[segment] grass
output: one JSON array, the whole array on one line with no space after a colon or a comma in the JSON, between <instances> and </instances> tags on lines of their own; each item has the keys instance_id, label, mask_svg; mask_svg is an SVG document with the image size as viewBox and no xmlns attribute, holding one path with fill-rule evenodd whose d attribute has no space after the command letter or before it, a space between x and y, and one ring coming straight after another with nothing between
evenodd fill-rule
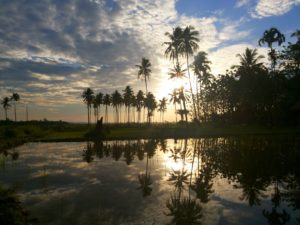
<instances>
[{"instance_id":1,"label":"grass","mask_svg":"<svg viewBox=\"0 0 300 225\"><path fill-rule=\"evenodd\" d=\"M105 125L104 128L106 132L105 139L109 140L116 139L146 139L153 138L157 139L172 138L189 138L212 137L236 136L241 135L263 135L286 134L300 134L300 128L282 127L270 127L238 125L216 125L208 124L200 126L195 124L173 123L167 123L165 124L113 124ZM37 121L25 123L25 122L2 122L0 124L0 151L6 149L28 142L40 141L44 142L61 141L82 141L86 140L86 134L93 129L94 125L90 128L85 124L72 124L61 122L37 122Z\"/></svg>"}]
</instances>

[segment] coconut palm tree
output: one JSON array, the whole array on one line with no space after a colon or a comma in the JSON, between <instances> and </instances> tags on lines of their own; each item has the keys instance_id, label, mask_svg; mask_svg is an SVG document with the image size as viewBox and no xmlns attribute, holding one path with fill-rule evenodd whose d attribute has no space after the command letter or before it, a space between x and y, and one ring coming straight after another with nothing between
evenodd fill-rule
<instances>
[{"instance_id":1,"label":"coconut palm tree","mask_svg":"<svg viewBox=\"0 0 300 225\"><path fill-rule=\"evenodd\" d=\"M138 122L141 122L141 110L144 104L144 99L145 99L143 91L139 90L136 96L136 104L138 115Z\"/></svg>"},{"instance_id":2,"label":"coconut palm tree","mask_svg":"<svg viewBox=\"0 0 300 225\"><path fill-rule=\"evenodd\" d=\"M210 68L209 64L211 63L207 58L207 53L202 51L201 51L194 57L194 61L192 65L192 66L194 73L196 76L198 81L198 85L196 83L196 100L197 118L200 119L200 98L203 98L202 87L203 84L208 84L208 82L210 75Z\"/></svg>"},{"instance_id":3,"label":"coconut palm tree","mask_svg":"<svg viewBox=\"0 0 300 225\"><path fill-rule=\"evenodd\" d=\"M126 87L123 91L123 98L125 106L127 109L127 117L128 115L127 121L129 124L130 120L130 106L132 105L132 101L134 94L132 88L130 86L126 86Z\"/></svg>"},{"instance_id":4,"label":"coconut palm tree","mask_svg":"<svg viewBox=\"0 0 300 225\"><path fill-rule=\"evenodd\" d=\"M91 110L91 106L93 102L94 97L94 93L92 89L91 88L87 88L85 91L84 90L82 94L83 102L87 105L88 115L88 125L90 125Z\"/></svg>"},{"instance_id":5,"label":"coconut palm tree","mask_svg":"<svg viewBox=\"0 0 300 225\"><path fill-rule=\"evenodd\" d=\"M273 27L264 32L262 37L258 42L259 46L263 46L266 42L267 44L270 49L269 56L272 62L271 67L274 73L275 70L276 62L277 59L276 52L273 48L273 43L277 43L279 47L284 41L285 43L285 37L277 28Z\"/></svg>"},{"instance_id":6,"label":"coconut palm tree","mask_svg":"<svg viewBox=\"0 0 300 225\"><path fill-rule=\"evenodd\" d=\"M198 44L199 40L198 35L199 37L199 32L195 30L195 28L191 26L187 26L183 31L182 36L182 40L180 44L180 54L186 57L187 68L189 81L190 90L192 98L193 108L194 112L194 116L196 116L196 110L195 101L193 93L189 68L189 56L191 56L195 53L194 52L198 50L199 46Z\"/></svg>"},{"instance_id":7,"label":"coconut palm tree","mask_svg":"<svg viewBox=\"0 0 300 225\"><path fill-rule=\"evenodd\" d=\"M14 110L15 122L17 119L17 112L16 107L17 103L20 99L20 97L18 93L13 93L11 97L11 99L14 103Z\"/></svg>"},{"instance_id":8,"label":"coconut palm tree","mask_svg":"<svg viewBox=\"0 0 300 225\"><path fill-rule=\"evenodd\" d=\"M173 62L175 66L174 60L175 61L176 59L176 64L179 64L179 56L180 52L179 52L182 39L182 32L183 34L182 28L178 27L176 27L173 31L172 33L166 32L165 35L166 36L169 38L169 41L162 44L167 45L167 49L165 51L165 56L170 58Z\"/></svg>"},{"instance_id":9,"label":"coconut palm tree","mask_svg":"<svg viewBox=\"0 0 300 225\"><path fill-rule=\"evenodd\" d=\"M147 112L148 123L151 123L151 118L153 115L154 110L157 108L157 104L155 98L155 97L150 91L146 96L144 103L148 113Z\"/></svg>"},{"instance_id":10,"label":"coconut palm tree","mask_svg":"<svg viewBox=\"0 0 300 225\"><path fill-rule=\"evenodd\" d=\"M111 98L109 94L105 94L104 98L103 99L103 103L105 106L105 118L104 118L106 123L108 123L108 106L110 106L111 102Z\"/></svg>"},{"instance_id":11,"label":"coconut palm tree","mask_svg":"<svg viewBox=\"0 0 300 225\"><path fill-rule=\"evenodd\" d=\"M10 107L11 107L10 102L10 98L6 97L4 97L1 102L3 109L4 107L5 113L5 117L7 121L8 119L8 117L7 112Z\"/></svg>"},{"instance_id":12,"label":"coconut palm tree","mask_svg":"<svg viewBox=\"0 0 300 225\"><path fill-rule=\"evenodd\" d=\"M147 83L147 79L148 81L150 76L151 72L150 66L151 68L151 64L149 60L150 59L147 59L143 57L142 60L141 65L136 65L136 68L137 66L139 70L138 71L138 77L140 80L141 76L144 80L145 81L146 95L148 94Z\"/></svg>"},{"instance_id":13,"label":"coconut palm tree","mask_svg":"<svg viewBox=\"0 0 300 225\"><path fill-rule=\"evenodd\" d=\"M117 123L121 122L120 121L119 109L122 103L122 97L120 93L116 90L112 95L111 100L112 98L112 104L115 109L116 113L115 122Z\"/></svg>"},{"instance_id":14,"label":"coconut palm tree","mask_svg":"<svg viewBox=\"0 0 300 225\"><path fill-rule=\"evenodd\" d=\"M185 76L185 72L187 71L186 69L182 69L180 64L177 64L173 66L175 67L171 69L169 73L170 79L183 79Z\"/></svg>"},{"instance_id":15,"label":"coconut palm tree","mask_svg":"<svg viewBox=\"0 0 300 225\"><path fill-rule=\"evenodd\" d=\"M167 100L164 96L160 101L159 99L158 111L159 111L161 115L160 118L162 123L164 120L164 114L167 108Z\"/></svg>"},{"instance_id":16,"label":"coconut palm tree","mask_svg":"<svg viewBox=\"0 0 300 225\"><path fill-rule=\"evenodd\" d=\"M182 87L178 89L178 97L180 101L181 101L183 106L183 111L181 112L184 112L186 122L188 122L187 114L189 113L189 112L186 107L186 101L187 99L184 93L184 91L183 87Z\"/></svg>"},{"instance_id":17,"label":"coconut palm tree","mask_svg":"<svg viewBox=\"0 0 300 225\"><path fill-rule=\"evenodd\" d=\"M233 66L239 69L248 70L252 70L263 67L263 63L259 62L260 60L264 58L264 56L262 55L258 55L257 49L252 49L246 48L245 52L242 54L237 54L237 58L238 56L240 59L240 64L236 66Z\"/></svg>"},{"instance_id":18,"label":"coconut palm tree","mask_svg":"<svg viewBox=\"0 0 300 225\"><path fill-rule=\"evenodd\" d=\"M178 92L177 89L174 89L172 93L168 95L170 95L170 103L171 101L174 105L175 111L175 117L177 123L177 109L176 104L180 104L180 100L178 96Z\"/></svg>"}]
</instances>

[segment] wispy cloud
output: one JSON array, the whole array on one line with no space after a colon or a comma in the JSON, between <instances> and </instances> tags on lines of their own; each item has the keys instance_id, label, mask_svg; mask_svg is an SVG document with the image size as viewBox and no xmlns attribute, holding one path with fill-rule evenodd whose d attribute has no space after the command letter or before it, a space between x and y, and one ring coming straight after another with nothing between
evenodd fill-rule
<instances>
[{"instance_id":1,"label":"wispy cloud","mask_svg":"<svg viewBox=\"0 0 300 225\"><path fill-rule=\"evenodd\" d=\"M256 6L252 12L251 11L251 16L255 18L262 18L266 17L283 15L284 14L291 10L295 5L300 4L300 0L259 0Z\"/></svg>"},{"instance_id":2,"label":"wispy cloud","mask_svg":"<svg viewBox=\"0 0 300 225\"><path fill-rule=\"evenodd\" d=\"M237 0L236 4L235 5L236 8L239 8L245 6L249 4L250 0Z\"/></svg>"},{"instance_id":3,"label":"wispy cloud","mask_svg":"<svg viewBox=\"0 0 300 225\"><path fill-rule=\"evenodd\" d=\"M6 91L17 90L25 101L43 105L47 104L57 108L62 104L82 104L80 97L82 90L87 87L91 87L98 91L110 93L117 88L123 88L129 84L136 90L141 89L141 83L137 78L135 64L139 63L142 57L147 57L152 61L153 71L150 86L154 92L161 86L156 83L169 78L165 67L169 65L163 54L165 47L161 44L166 40L165 33L178 25L182 26L193 25L200 33L200 50L208 51L217 48L229 40L240 40L246 37L252 31L240 29L241 21L235 22L221 18L223 14L215 14L202 18L179 14L176 9L176 0L167 1L163 0L142 1L128 0L117 1L107 0L60 0L38 1L13 0L0 2L1 11L0 16L0 94L4 96ZM54 101L53 93L60 96L59 101ZM244 6L248 1L240 1L237 5ZM218 28L217 24L221 25L222 29Z\"/></svg>"}]
</instances>

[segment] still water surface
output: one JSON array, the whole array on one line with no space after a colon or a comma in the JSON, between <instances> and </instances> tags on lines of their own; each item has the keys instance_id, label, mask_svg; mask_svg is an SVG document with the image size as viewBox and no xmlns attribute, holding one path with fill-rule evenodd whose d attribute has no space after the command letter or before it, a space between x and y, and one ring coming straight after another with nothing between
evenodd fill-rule
<instances>
[{"instance_id":1,"label":"still water surface","mask_svg":"<svg viewBox=\"0 0 300 225\"><path fill-rule=\"evenodd\" d=\"M175 140L163 140L115 141L79 143L29 143L12 150L9 154L0 156L0 186L7 188L13 188L18 194L23 205L29 212L31 217L37 219L37 224L78 224L82 225L101 224L138 224L258 224L299 224L300 218L300 140L296 137L263 137L257 136L240 138L214 138Z\"/></svg>"}]
</instances>

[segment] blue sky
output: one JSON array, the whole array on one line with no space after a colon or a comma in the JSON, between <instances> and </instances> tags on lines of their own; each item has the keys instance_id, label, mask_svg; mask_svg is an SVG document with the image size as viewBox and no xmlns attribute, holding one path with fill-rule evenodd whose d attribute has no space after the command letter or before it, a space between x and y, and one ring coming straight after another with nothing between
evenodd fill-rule
<instances>
[{"instance_id":1,"label":"blue sky","mask_svg":"<svg viewBox=\"0 0 300 225\"><path fill-rule=\"evenodd\" d=\"M237 54L243 52L246 47L257 48L260 53L266 55L267 47L258 47L257 42L265 30L274 26L284 33L289 41L294 41L288 37L292 32L300 28L300 0L213 0L209 1L191 0L60 0L42 0L38 1L20 0L0 0L0 97L2 98L14 91L21 95L21 103L19 107L19 119L25 119L25 104L29 105L31 119L40 119L47 118L52 120L85 121L85 108L80 97L83 90L88 87L93 88L96 92L111 93L116 89L122 91L126 85L131 85L136 92L140 89L144 90L143 82L137 79L137 72L134 65L139 64L142 57L148 57L152 63L153 72L150 79L149 89L160 98L171 92L172 86L168 79L168 69L172 64L163 56L165 46L161 44L166 41L165 32L170 32L174 26L184 26L193 25L200 33L200 50L208 52L208 56L212 63L212 73L216 75L222 73L232 65L238 63ZM170 110L168 120L175 119ZM0 118L3 119L4 113L1 108Z\"/></svg>"}]
</instances>

